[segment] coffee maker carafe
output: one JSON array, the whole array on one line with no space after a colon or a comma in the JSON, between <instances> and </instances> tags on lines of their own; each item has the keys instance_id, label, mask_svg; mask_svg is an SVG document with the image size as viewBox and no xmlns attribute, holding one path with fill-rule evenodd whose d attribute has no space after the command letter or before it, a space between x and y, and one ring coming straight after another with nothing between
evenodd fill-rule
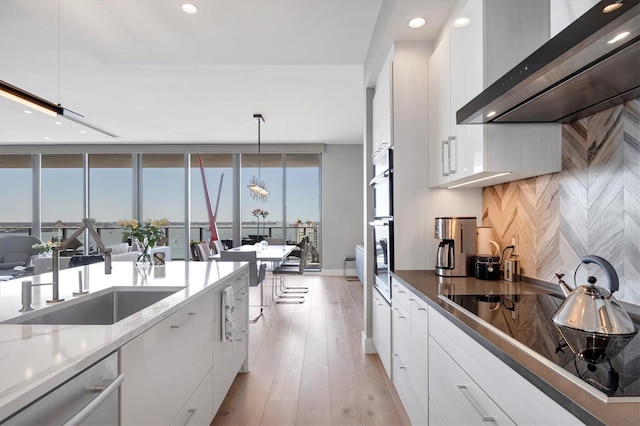
<instances>
[{"instance_id":1,"label":"coffee maker carafe","mask_svg":"<svg viewBox=\"0 0 640 426\"><path fill-rule=\"evenodd\" d=\"M434 234L435 238L441 240L439 244L437 252L435 269L436 275L446 277L461 277L474 275L474 269L476 246L476 231L477 221L475 217L442 217L435 219L435 230Z\"/></svg>"}]
</instances>

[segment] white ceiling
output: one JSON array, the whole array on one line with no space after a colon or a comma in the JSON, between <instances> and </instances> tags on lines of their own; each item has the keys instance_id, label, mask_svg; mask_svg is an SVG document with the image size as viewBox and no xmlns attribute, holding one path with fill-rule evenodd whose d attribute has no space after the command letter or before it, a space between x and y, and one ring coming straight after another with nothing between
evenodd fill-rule
<instances>
[{"instance_id":1,"label":"white ceiling","mask_svg":"<svg viewBox=\"0 0 640 426\"><path fill-rule=\"evenodd\" d=\"M435 36L453 5L453 0L193 0L200 12L191 16L181 11L181 0L0 0L0 79L85 116L84 121L117 137L96 133L64 119L59 122L41 113L25 114L23 106L0 97L0 145L97 142L116 143L255 143L257 127L252 113L262 113L266 121L260 139L266 143L362 143L364 113L364 87L371 82L394 41L429 41ZM412 16L425 16L428 25L418 30L411 30L405 25Z\"/></svg>"}]
</instances>

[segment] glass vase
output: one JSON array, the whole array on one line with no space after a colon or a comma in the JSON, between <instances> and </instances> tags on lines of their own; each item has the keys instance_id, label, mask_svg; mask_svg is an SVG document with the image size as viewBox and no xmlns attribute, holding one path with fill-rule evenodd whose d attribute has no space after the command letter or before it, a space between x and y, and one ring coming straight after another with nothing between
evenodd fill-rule
<instances>
[{"instance_id":1,"label":"glass vase","mask_svg":"<svg viewBox=\"0 0 640 426\"><path fill-rule=\"evenodd\" d=\"M143 244L143 247L141 252L136 261L136 267L141 268L147 268L152 266L153 264L150 252L150 248L148 244Z\"/></svg>"}]
</instances>

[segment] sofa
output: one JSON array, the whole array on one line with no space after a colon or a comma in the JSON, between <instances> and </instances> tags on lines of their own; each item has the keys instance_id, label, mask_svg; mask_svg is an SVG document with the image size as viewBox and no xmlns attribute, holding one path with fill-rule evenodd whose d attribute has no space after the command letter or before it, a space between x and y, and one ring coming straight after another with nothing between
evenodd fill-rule
<instances>
[{"instance_id":1,"label":"sofa","mask_svg":"<svg viewBox=\"0 0 640 426\"><path fill-rule=\"evenodd\" d=\"M38 256L38 251L31 247L35 244L42 244L41 239L31 236L10 235L5 237L0 237L0 270L8 270L13 269L17 266L25 267L29 265L32 259Z\"/></svg>"}]
</instances>

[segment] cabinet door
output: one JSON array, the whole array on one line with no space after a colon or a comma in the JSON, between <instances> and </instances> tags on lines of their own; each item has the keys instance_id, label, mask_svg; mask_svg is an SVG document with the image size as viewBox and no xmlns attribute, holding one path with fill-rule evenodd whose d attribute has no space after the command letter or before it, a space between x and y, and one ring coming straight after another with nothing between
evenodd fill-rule
<instances>
[{"instance_id":1,"label":"cabinet door","mask_svg":"<svg viewBox=\"0 0 640 426\"><path fill-rule=\"evenodd\" d=\"M213 347L214 351L213 362L213 379L214 383L213 394L213 401L214 413L217 411L230 388L239 370L248 366L248 340L249 336L248 319L248 275L244 274L220 286L215 292L215 302L220 314L214 321L214 332ZM233 342L223 341L222 336L222 305L224 289L229 285L233 285L236 310L236 338Z\"/></svg>"},{"instance_id":2,"label":"cabinet door","mask_svg":"<svg viewBox=\"0 0 640 426\"><path fill-rule=\"evenodd\" d=\"M214 311L217 306L214 302L214 292L209 291L123 346L120 351L120 368L125 377L121 390L121 416L123 424L152 425L171 423L211 368L213 356L212 344Z\"/></svg>"},{"instance_id":3,"label":"cabinet door","mask_svg":"<svg viewBox=\"0 0 640 426\"><path fill-rule=\"evenodd\" d=\"M451 143L451 170L452 180L463 178L472 174L484 171L484 126L476 124L456 124L456 111L482 92L483 88L483 1L472 0L467 2L456 16L460 18L464 17L470 20L467 26L461 27L452 26L450 30L451 44L451 134L454 138Z\"/></svg>"},{"instance_id":4,"label":"cabinet door","mask_svg":"<svg viewBox=\"0 0 640 426\"><path fill-rule=\"evenodd\" d=\"M391 377L391 310L389 305L382 295L374 288L373 297L372 315L373 329L373 340L379 357L389 377Z\"/></svg>"},{"instance_id":5,"label":"cabinet door","mask_svg":"<svg viewBox=\"0 0 640 426\"><path fill-rule=\"evenodd\" d=\"M450 80L450 44L449 35L446 31L429 59L428 70L429 94L428 98L429 104L429 180L430 186L436 186L449 182L449 153L446 144L450 135L451 125Z\"/></svg>"},{"instance_id":6,"label":"cabinet door","mask_svg":"<svg viewBox=\"0 0 640 426\"><path fill-rule=\"evenodd\" d=\"M392 61L387 61L383 67L378 78L372 103L373 131L373 152L382 147L392 147Z\"/></svg>"}]
</instances>

